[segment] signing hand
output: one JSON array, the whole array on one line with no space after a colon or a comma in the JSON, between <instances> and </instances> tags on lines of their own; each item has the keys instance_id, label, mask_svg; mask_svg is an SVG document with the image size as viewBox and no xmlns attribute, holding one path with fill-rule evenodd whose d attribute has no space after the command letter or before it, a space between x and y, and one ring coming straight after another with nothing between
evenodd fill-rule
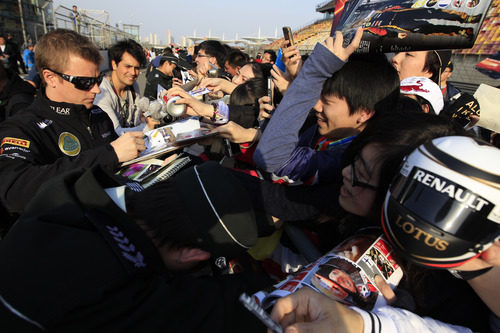
<instances>
[{"instance_id":1,"label":"signing hand","mask_svg":"<svg viewBox=\"0 0 500 333\"><path fill-rule=\"evenodd\" d=\"M123 162L128 161L137 157L141 151L143 151L146 149L143 137L143 132L126 132L121 136L117 139L110 143L114 150L118 158L118 162Z\"/></svg>"}]
</instances>

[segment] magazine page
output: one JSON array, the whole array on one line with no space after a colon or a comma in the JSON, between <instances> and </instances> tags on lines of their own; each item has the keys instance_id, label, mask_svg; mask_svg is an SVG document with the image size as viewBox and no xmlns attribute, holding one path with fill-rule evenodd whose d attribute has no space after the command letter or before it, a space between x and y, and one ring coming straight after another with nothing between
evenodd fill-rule
<instances>
[{"instance_id":1,"label":"magazine page","mask_svg":"<svg viewBox=\"0 0 500 333\"><path fill-rule=\"evenodd\" d=\"M391 0L350 0L348 9L343 9L337 29L343 31L345 44L350 43L358 26L363 26L363 37L357 52L361 53L376 52L397 52L422 50L470 48L474 43L492 0L409 0L405 1Z\"/></svg>"},{"instance_id":2,"label":"magazine page","mask_svg":"<svg viewBox=\"0 0 500 333\"><path fill-rule=\"evenodd\" d=\"M370 310L385 303L384 299L376 287L374 280L375 275L380 275L393 289L397 286L403 275L402 269L398 264L392 249L383 236L365 235L356 235L347 239L325 255L274 286L271 290L261 291L254 294L254 298L265 308L273 304L276 299L286 296L305 286L309 287L331 298L348 305L354 305L366 310Z\"/></svg>"},{"instance_id":3,"label":"magazine page","mask_svg":"<svg viewBox=\"0 0 500 333\"><path fill-rule=\"evenodd\" d=\"M474 94L474 96L477 100L479 104L480 108L480 117L478 122L476 125L490 130L494 132L500 132L500 89L485 84L481 84Z\"/></svg>"},{"instance_id":4,"label":"magazine page","mask_svg":"<svg viewBox=\"0 0 500 333\"><path fill-rule=\"evenodd\" d=\"M142 156L150 154L154 152L166 148L164 147L172 146L177 136L181 133L192 132L200 129L200 124L199 120L195 117L190 117L185 119L180 120L159 128L149 131L145 133L144 138L146 148L141 154Z\"/></svg>"},{"instance_id":5,"label":"magazine page","mask_svg":"<svg viewBox=\"0 0 500 333\"><path fill-rule=\"evenodd\" d=\"M131 180L140 181L145 177L155 172L160 168L164 161L157 159L150 159L139 163L135 163L122 168L116 173Z\"/></svg>"}]
</instances>

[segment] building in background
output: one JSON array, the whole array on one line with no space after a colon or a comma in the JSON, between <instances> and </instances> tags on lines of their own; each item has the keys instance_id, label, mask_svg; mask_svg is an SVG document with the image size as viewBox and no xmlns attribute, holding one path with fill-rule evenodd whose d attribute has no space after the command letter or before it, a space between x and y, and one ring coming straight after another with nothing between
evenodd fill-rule
<instances>
[{"instance_id":1,"label":"building in background","mask_svg":"<svg viewBox=\"0 0 500 333\"><path fill-rule=\"evenodd\" d=\"M13 34L14 38L19 45L25 45L29 43L36 43L41 36L46 32L53 29L52 19L52 1L40 0L0 0L0 33L5 35L9 33Z\"/></svg>"}]
</instances>

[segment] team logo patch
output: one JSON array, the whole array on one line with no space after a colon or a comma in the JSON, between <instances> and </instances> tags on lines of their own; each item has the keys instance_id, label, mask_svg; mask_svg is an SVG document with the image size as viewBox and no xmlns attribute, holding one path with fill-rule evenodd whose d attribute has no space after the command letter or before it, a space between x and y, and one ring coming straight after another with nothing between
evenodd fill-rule
<instances>
[{"instance_id":1,"label":"team logo patch","mask_svg":"<svg viewBox=\"0 0 500 333\"><path fill-rule=\"evenodd\" d=\"M60 134L58 144L61 151L65 154L69 156L75 156L79 154L81 150L81 146L79 140L76 136L71 133L67 132L64 132Z\"/></svg>"},{"instance_id":2,"label":"team logo patch","mask_svg":"<svg viewBox=\"0 0 500 333\"><path fill-rule=\"evenodd\" d=\"M5 137L2 141L0 145L0 147L4 145L4 144L8 144L17 146L25 148L29 148L30 144L30 141L27 140L10 137Z\"/></svg>"}]
</instances>

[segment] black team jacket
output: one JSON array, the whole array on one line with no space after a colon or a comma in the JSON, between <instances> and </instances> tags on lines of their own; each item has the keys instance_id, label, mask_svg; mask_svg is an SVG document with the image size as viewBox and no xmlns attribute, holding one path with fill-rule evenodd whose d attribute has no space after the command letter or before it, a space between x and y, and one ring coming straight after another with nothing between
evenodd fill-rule
<instances>
[{"instance_id":1,"label":"black team jacket","mask_svg":"<svg viewBox=\"0 0 500 333\"><path fill-rule=\"evenodd\" d=\"M107 114L97 107L90 110L81 105L54 102L47 99L40 90L33 103L19 114L9 118L0 124L0 200L10 213L21 213L42 183L61 173L80 167L89 167L99 164L109 169L114 169L118 167L118 159L110 143L117 138L112 123Z\"/></svg>"},{"instance_id":2,"label":"black team jacket","mask_svg":"<svg viewBox=\"0 0 500 333\"><path fill-rule=\"evenodd\" d=\"M0 244L0 321L3 332L35 332L43 330L61 332L264 332L265 328L247 311L238 304L237 298L242 291L253 292L263 285L251 286L257 282L253 277L238 275L174 275L167 270L151 240L104 192L104 188L120 185L99 166L85 172L80 168L46 182L20 218Z\"/></svg>"}]
</instances>

